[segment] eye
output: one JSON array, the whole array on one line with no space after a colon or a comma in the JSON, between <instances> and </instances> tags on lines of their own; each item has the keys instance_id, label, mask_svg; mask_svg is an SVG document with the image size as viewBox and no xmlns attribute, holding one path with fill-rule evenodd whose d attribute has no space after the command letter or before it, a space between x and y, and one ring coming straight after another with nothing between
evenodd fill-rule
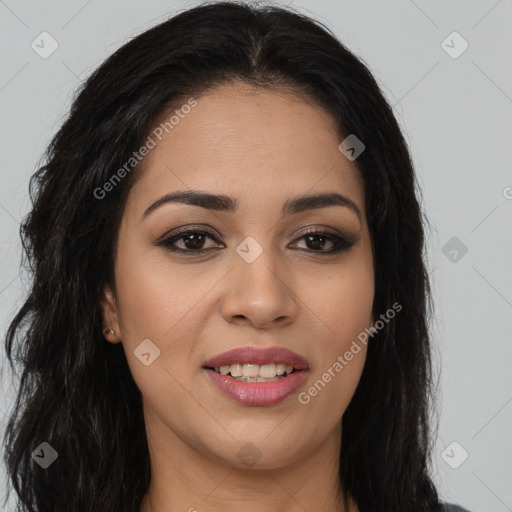
<instances>
[{"instance_id":1,"label":"eye","mask_svg":"<svg viewBox=\"0 0 512 512\"><path fill-rule=\"evenodd\" d=\"M307 247L306 250L324 255L326 255L338 253L348 249L353 246L355 242L349 242L344 238L333 233L312 229L310 229L297 240L304 240ZM326 242L331 245L331 250L324 250Z\"/></svg>"},{"instance_id":2,"label":"eye","mask_svg":"<svg viewBox=\"0 0 512 512\"><path fill-rule=\"evenodd\" d=\"M218 243L217 236L207 231L187 228L179 230L157 242L156 245L172 252L179 253L197 254L225 247L223 244L211 246L205 248L205 242L209 239ZM321 255L330 255L338 253L348 249L353 246L355 242L349 242L343 237L336 234L314 229L310 229L297 239L294 245L303 240L307 248L299 248L297 249L320 254ZM325 250L326 243L332 247L329 250Z\"/></svg>"},{"instance_id":3,"label":"eye","mask_svg":"<svg viewBox=\"0 0 512 512\"><path fill-rule=\"evenodd\" d=\"M194 253L205 252L212 249L219 248L217 247L203 248L207 238L216 241L216 237L211 233L206 231L189 229L179 231L175 234L169 237L167 237L157 242L156 245L163 247L172 252L185 253ZM183 243L181 247L176 246L179 242Z\"/></svg>"}]
</instances>

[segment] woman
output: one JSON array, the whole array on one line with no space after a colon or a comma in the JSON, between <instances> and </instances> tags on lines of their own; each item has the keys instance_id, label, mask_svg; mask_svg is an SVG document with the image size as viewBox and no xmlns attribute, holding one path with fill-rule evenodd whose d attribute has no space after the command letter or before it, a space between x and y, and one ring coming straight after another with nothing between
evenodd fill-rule
<instances>
[{"instance_id":1,"label":"woman","mask_svg":"<svg viewBox=\"0 0 512 512\"><path fill-rule=\"evenodd\" d=\"M132 512L246 510L378 512L462 510L442 505L428 470L432 435L429 424L432 388L428 316L431 308L428 276L423 259L423 221L409 152L391 109L368 69L321 25L288 9L216 2L188 10L137 37L118 50L86 81L31 184L33 207L22 228L24 246L33 274L33 286L25 303L11 323L6 340L7 356L23 363L18 397L6 433L6 464L22 510Z\"/></svg>"}]
</instances>

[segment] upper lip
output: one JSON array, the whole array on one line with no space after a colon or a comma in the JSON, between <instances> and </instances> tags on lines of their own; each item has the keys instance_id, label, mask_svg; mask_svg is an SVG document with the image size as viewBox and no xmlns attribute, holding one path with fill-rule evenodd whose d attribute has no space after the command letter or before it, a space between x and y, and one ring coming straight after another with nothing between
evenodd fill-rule
<instances>
[{"instance_id":1,"label":"upper lip","mask_svg":"<svg viewBox=\"0 0 512 512\"><path fill-rule=\"evenodd\" d=\"M285 348L276 346L264 348L251 346L244 346L224 352L213 357L204 364L204 368L216 368L233 364L253 364L262 365L266 364L279 363L292 366L297 370L305 370L308 366L308 361L301 356Z\"/></svg>"}]
</instances>

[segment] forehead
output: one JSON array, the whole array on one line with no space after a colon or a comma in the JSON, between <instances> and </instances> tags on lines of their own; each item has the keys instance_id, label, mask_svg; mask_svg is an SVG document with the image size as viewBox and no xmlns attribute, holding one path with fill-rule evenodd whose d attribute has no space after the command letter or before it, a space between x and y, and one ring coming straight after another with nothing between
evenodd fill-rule
<instances>
[{"instance_id":1,"label":"forehead","mask_svg":"<svg viewBox=\"0 0 512 512\"><path fill-rule=\"evenodd\" d=\"M196 98L197 103L193 108L181 109L178 103L158 121L160 127L178 110L179 115L174 115L172 127L168 124L159 139L153 136L156 143L144 160L141 174L132 191L139 209L155 197L174 190L201 189L231 195L252 207L280 200L285 196L334 190L350 196L364 212L364 189L362 177L355 163L348 160L337 148L341 141L334 118L313 100L289 89L263 89L244 84L229 84L220 86Z\"/></svg>"}]
</instances>

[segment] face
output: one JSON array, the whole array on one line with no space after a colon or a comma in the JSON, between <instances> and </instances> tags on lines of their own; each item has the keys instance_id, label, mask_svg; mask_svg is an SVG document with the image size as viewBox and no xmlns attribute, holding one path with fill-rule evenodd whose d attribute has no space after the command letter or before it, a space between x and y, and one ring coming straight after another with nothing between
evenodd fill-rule
<instances>
[{"instance_id":1,"label":"face","mask_svg":"<svg viewBox=\"0 0 512 512\"><path fill-rule=\"evenodd\" d=\"M144 168L130 191L120 226L115 269L116 295L106 286L102 304L105 327L116 331L107 341L123 344L131 372L143 396L145 419L164 447L192 447L197 454L241 468L250 463L261 469L277 468L296 461L341 436L341 418L356 389L366 358L366 344L353 342L372 324L374 277L371 242L365 216L365 187L355 162L348 160L338 149L341 139L331 116L314 103L288 90L262 90L244 84L223 85L196 99L196 103L145 157ZM182 191L224 196L211 202L197 196L187 203L171 200L170 194ZM328 195L326 199L294 201L301 196Z\"/></svg>"}]
</instances>

